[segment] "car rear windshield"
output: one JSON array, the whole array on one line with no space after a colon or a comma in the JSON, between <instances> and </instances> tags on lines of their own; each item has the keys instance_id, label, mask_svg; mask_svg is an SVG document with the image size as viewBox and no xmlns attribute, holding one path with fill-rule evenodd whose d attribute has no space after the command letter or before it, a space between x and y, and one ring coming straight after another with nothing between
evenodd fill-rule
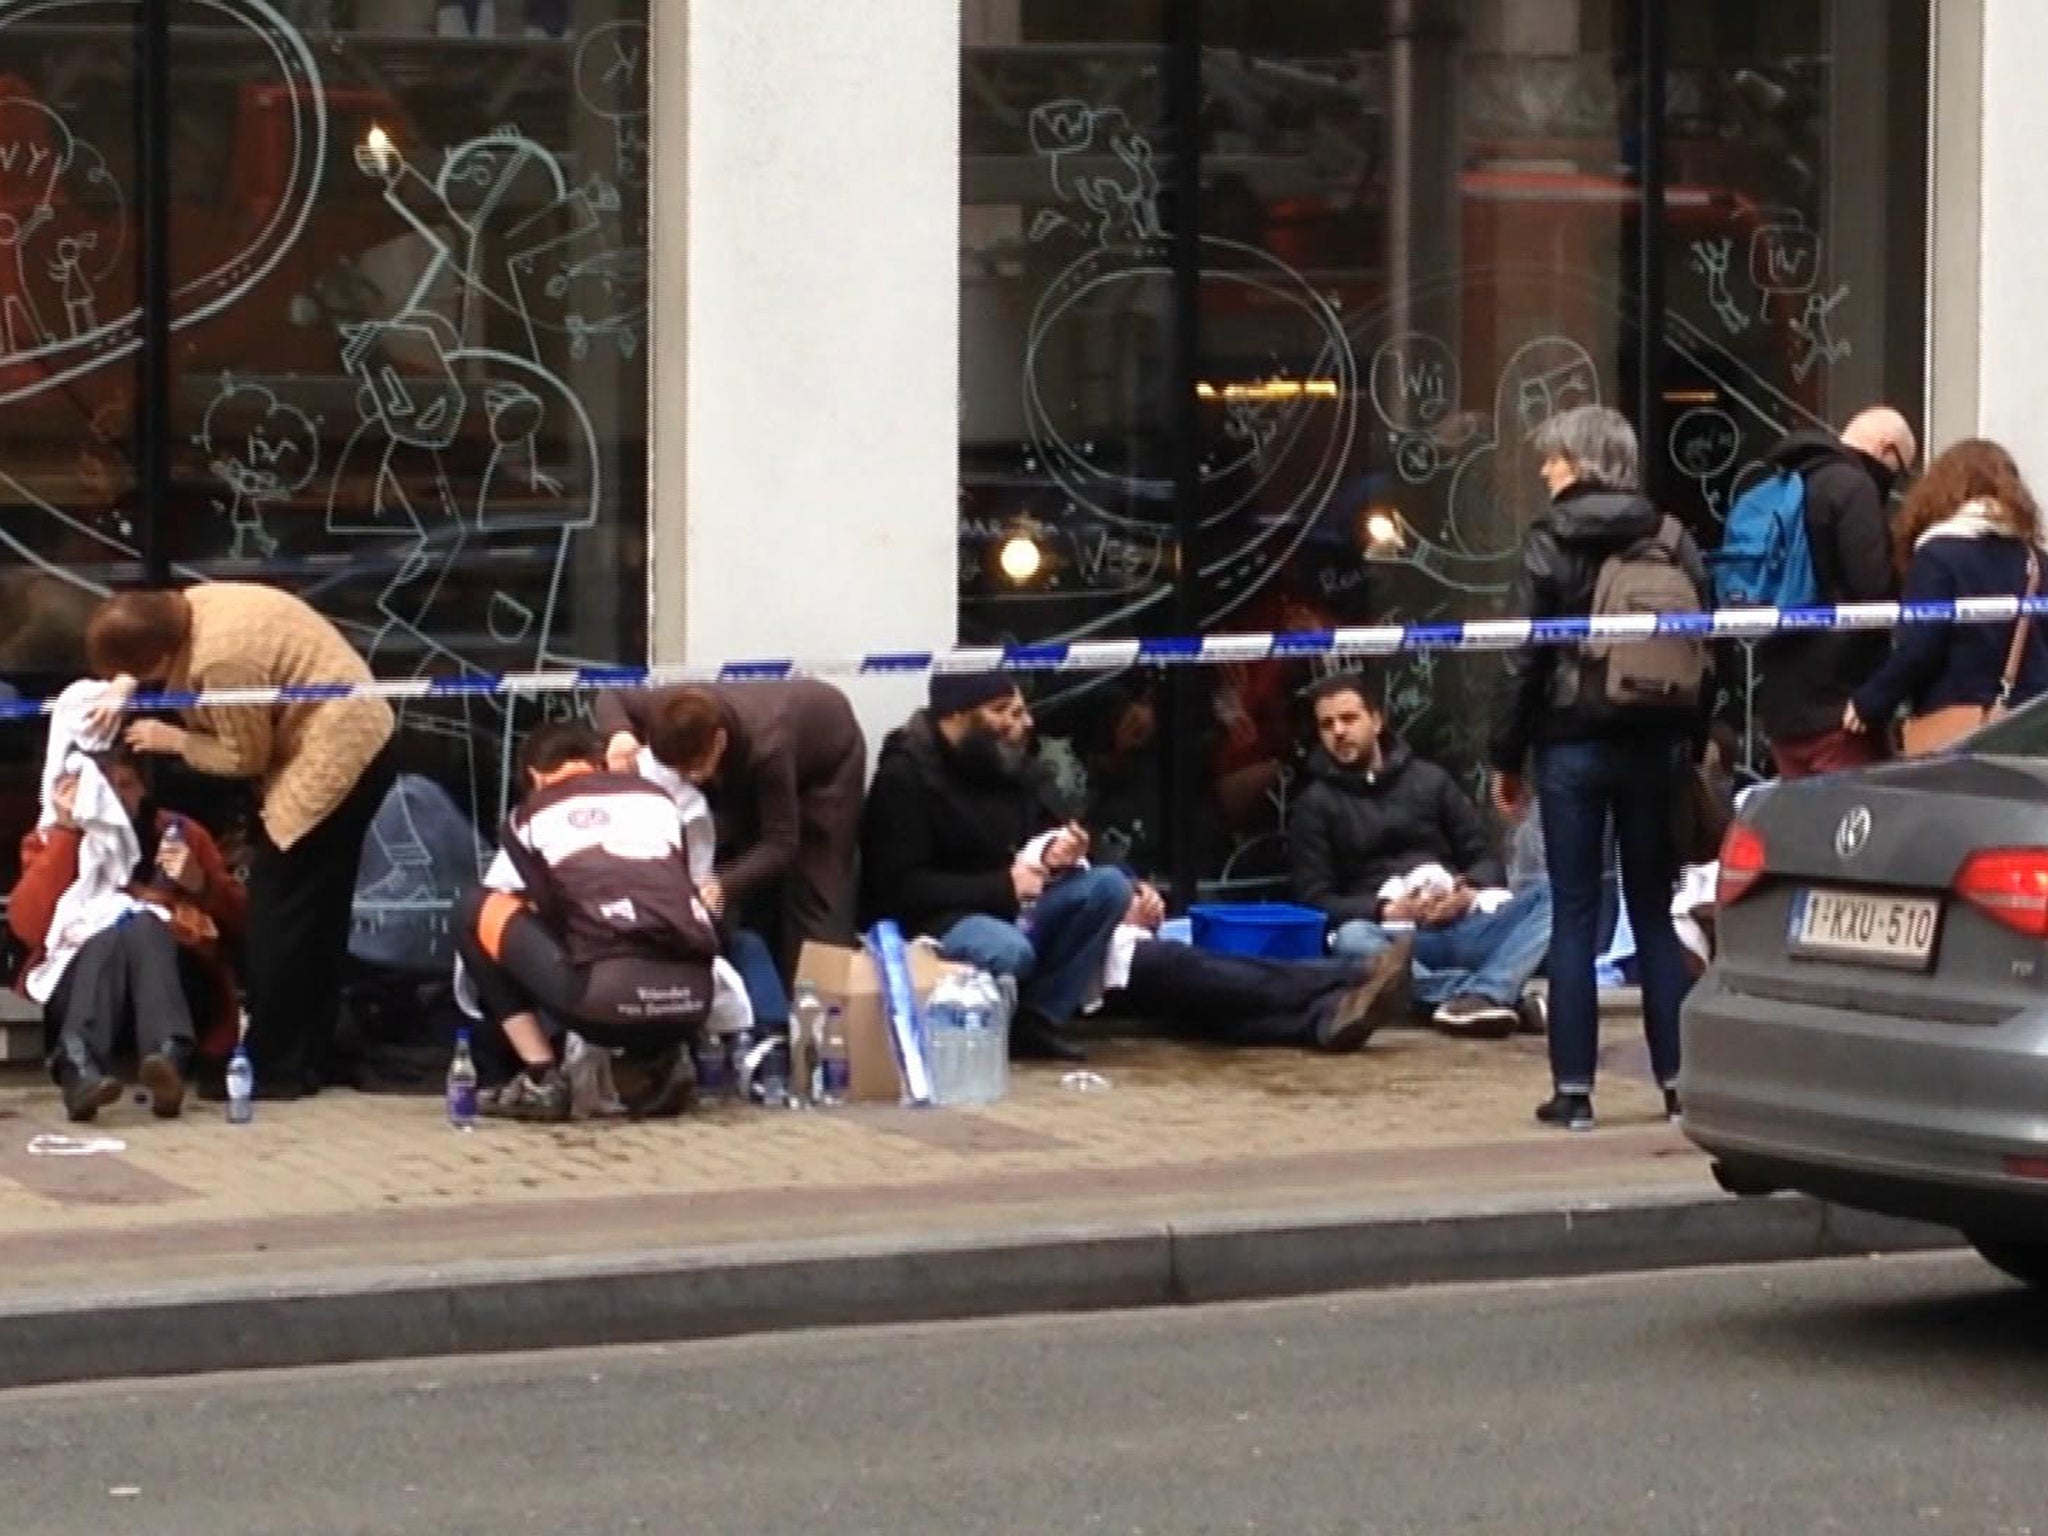
<instances>
[{"instance_id":1,"label":"car rear windshield","mask_svg":"<svg viewBox=\"0 0 2048 1536\"><path fill-rule=\"evenodd\" d=\"M2048 757L2048 695L2033 700L2010 715L1984 728L1969 739L1967 749L1974 753L2003 756Z\"/></svg>"}]
</instances>

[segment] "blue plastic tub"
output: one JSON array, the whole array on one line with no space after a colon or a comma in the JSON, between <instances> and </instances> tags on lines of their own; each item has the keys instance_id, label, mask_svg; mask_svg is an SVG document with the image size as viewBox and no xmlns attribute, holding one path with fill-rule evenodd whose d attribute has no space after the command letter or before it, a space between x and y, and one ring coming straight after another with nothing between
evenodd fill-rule
<instances>
[{"instance_id":1,"label":"blue plastic tub","mask_svg":"<svg viewBox=\"0 0 2048 1536\"><path fill-rule=\"evenodd\" d=\"M1277 959L1308 959L1321 957L1325 952L1326 917L1322 912L1284 903L1196 905L1189 909L1195 946L1213 952L1248 955Z\"/></svg>"}]
</instances>

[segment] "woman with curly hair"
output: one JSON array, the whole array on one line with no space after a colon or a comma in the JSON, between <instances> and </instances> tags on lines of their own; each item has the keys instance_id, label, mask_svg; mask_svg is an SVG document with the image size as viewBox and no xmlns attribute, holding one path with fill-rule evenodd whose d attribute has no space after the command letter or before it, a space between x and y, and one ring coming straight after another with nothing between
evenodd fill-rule
<instances>
[{"instance_id":1,"label":"woman with curly hair","mask_svg":"<svg viewBox=\"0 0 2048 1536\"><path fill-rule=\"evenodd\" d=\"M1936 457L1910 494L1893 530L1895 558L1904 575L1902 601L1907 604L2041 593L2048 570L2040 512L2009 453L1996 442L1973 438L1956 444ZM1883 730L1901 705L1906 708L1905 747L1909 754L1938 750L2003 711L2048 690L2048 634L2023 616L2016 624L1922 624L1899 627L1888 661L1850 698L1842 722L1848 731Z\"/></svg>"}]
</instances>

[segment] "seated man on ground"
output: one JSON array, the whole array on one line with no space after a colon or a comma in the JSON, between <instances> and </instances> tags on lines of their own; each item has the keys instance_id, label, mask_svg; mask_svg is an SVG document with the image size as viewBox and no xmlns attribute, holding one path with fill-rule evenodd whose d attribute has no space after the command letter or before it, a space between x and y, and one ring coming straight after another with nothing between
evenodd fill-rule
<instances>
[{"instance_id":1,"label":"seated man on ground","mask_svg":"<svg viewBox=\"0 0 2048 1536\"><path fill-rule=\"evenodd\" d=\"M113 1071L116 1057L132 1050L155 1114L166 1119L180 1114L195 1054L222 1061L234 1050L239 1024L236 988L224 954L241 941L248 900L204 826L155 805L134 756L116 747L86 760L76 753L54 783L42 824L21 844L22 873L9 901L9 927L31 953L17 983L25 994L42 1003L49 1066L72 1122L88 1122L123 1095Z\"/></svg>"},{"instance_id":2,"label":"seated man on ground","mask_svg":"<svg viewBox=\"0 0 2048 1536\"><path fill-rule=\"evenodd\" d=\"M1154 1020L1176 1036L1219 1044L1313 1048L1332 1053L1360 1051L1379 1028L1404 1018L1410 1005L1406 957L1390 947L1374 957L1285 960L1211 952L1155 938L1167 912L1156 889L1141 883L1112 948L1104 1007L1115 1015Z\"/></svg>"},{"instance_id":3,"label":"seated man on ground","mask_svg":"<svg viewBox=\"0 0 2048 1536\"><path fill-rule=\"evenodd\" d=\"M455 916L456 947L486 1018L500 1027L523 1066L518 1076L482 1102L484 1113L506 1119L566 1121L571 1111L570 1086L558 1063L557 1038L572 1030L593 1044L660 1059L665 1069L650 1100L628 1108L640 1116L679 1112L695 1092L689 1044L710 1011L718 936L690 878L682 817L670 795L639 776L608 771L600 738L582 725L554 723L533 731L520 753L520 775L529 792L504 825L499 851L513 878L494 868L485 886L458 903Z\"/></svg>"},{"instance_id":4,"label":"seated man on ground","mask_svg":"<svg viewBox=\"0 0 2048 1536\"><path fill-rule=\"evenodd\" d=\"M1308 761L1309 785L1294 802L1288 825L1293 891L1297 900L1329 915L1336 954L1364 958L1390 951L1413 961L1415 998L1434 1009L1434 1023L1447 1032L1488 1038L1509 1035L1517 1026L1524 989L1546 959L1552 915L1548 881L1538 881L1514 896L1504 890L1505 872L1479 810L1444 769L1415 756L1404 742L1386 731L1385 709L1372 683L1356 674L1326 678L1311 693L1318 739Z\"/></svg>"},{"instance_id":5,"label":"seated man on ground","mask_svg":"<svg viewBox=\"0 0 2048 1536\"><path fill-rule=\"evenodd\" d=\"M1015 682L1003 673L933 675L928 706L885 740L867 802L861 843L867 918L895 920L908 936L931 936L945 956L1018 981L1021 1001L1011 1033L1012 1054L1078 1061L1084 1053L1061 1031L1098 992L1110 940L1132 904L1132 882L1115 868L1085 868L1088 834L1059 815L1030 758L1031 715Z\"/></svg>"}]
</instances>

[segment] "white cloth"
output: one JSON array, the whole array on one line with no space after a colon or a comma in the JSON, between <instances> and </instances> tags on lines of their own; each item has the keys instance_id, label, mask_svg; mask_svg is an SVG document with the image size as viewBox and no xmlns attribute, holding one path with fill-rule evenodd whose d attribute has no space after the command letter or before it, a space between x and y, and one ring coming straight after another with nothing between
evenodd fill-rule
<instances>
[{"instance_id":1,"label":"white cloth","mask_svg":"<svg viewBox=\"0 0 2048 1536\"><path fill-rule=\"evenodd\" d=\"M1442 865L1431 862L1386 880L1377 893L1381 902L1391 902L1431 894L1444 894L1455 888L1457 878ZM1472 909L1483 915L1489 915L1511 901L1513 893L1505 888L1489 887L1476 890Z\"/></svg>"},{"instance_id":2,"label":"white cloth","mask_svg":"<svg viewBox=\"0 0 2048 1536\"><path fill-rule=\"evenodd\" d=\"M2013 517L2000 503L1988 498L1975 498L1964 503L1951 515L1929 527L1916 538L1914 548L1918 550L1933 540L1947 538L1975 539L1997 537L2025 538L2025 534Z\"/></svg>"},{"instance_id":3,"label":"white cloth","mask_svg":"<svg viewBox=\"0 0 2048 1536\"><path fill-rule=\"evenodd\" d=\"M712 876L717 836L709 804L700 790L661 764L643 747L636 765L642 777L662 788L675 802L683 818L686 851L692 880L699 884ZM729 1035L752 1029L756 1018L741 975L722 955L712 963L713 994L705 1028L712 1034ZM508 893L523 891L523 880L502 848L497 851L481 882L486 889ZM457 1003L469 1016L482 1018L481 1000L458 955L455 964L454 986Z\"/></svg>"},{"instance_id":4,"label":"white cloth","mask_svg":"<svg viewBox=\"0 0 2048 1536\"><path fill-rule=\"evenodd\" d=\"M47 1003L80 948L134 910L156 910L126 894L124 889L140 857L140 845L126 810L90 754L112 745L113 730L94 732L86 715L109 685L88 679L66 687L53 706L41 782L38 830L47 830L56 823L55 790L64 778L76 775L71 817L81 833L77 877L56 904L42 957L24 976L24 989L37 1003Z\"/></svg>"}]
</instances>

